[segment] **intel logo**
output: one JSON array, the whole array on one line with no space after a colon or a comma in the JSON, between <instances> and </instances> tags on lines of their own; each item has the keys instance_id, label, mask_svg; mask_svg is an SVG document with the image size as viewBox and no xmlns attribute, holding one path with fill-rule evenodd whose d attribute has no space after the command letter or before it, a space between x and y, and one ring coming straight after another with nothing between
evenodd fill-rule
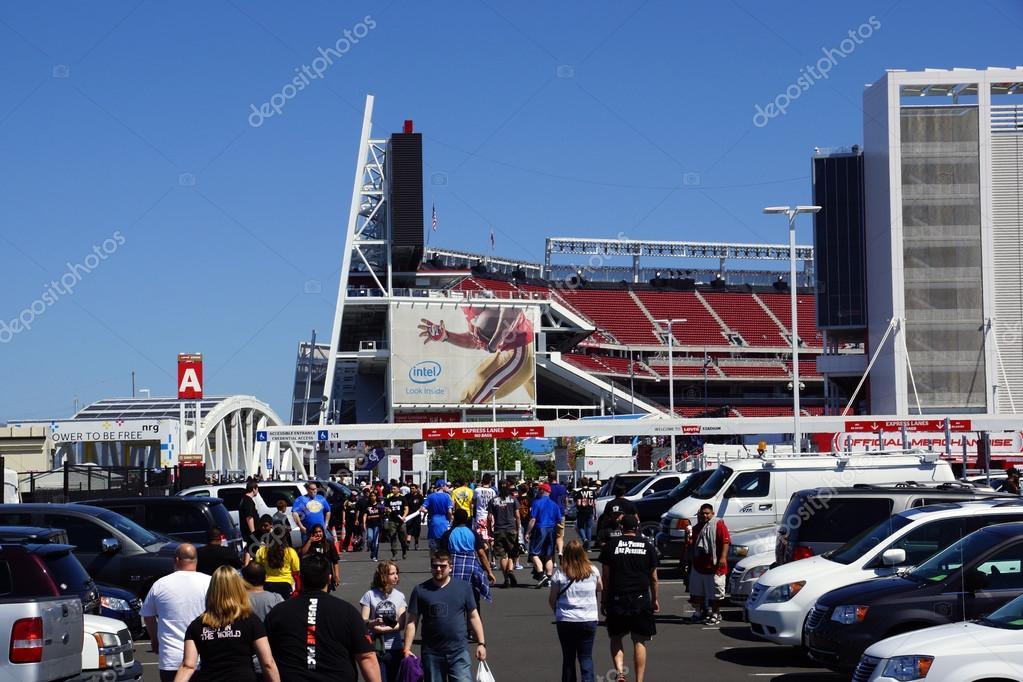
<instances>
[{"instance_id":1,"label":"intel logo","mask_svg":"<svg viewBox=\"0 0 1023 682\"><path fill-rule=\"evenodd\" d=\"M434 382L441 375L441 365L434 361L422 361L412 366L409 371L408 376L411 381L418 384L425 384Z\"/></svg>"}]
</instances>

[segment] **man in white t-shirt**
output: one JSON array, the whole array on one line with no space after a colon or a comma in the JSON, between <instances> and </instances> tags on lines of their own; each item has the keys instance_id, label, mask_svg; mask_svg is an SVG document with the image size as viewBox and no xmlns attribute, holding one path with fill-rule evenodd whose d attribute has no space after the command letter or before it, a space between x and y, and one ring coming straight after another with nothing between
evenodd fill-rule
<instances>
[{"instance_id":1,"label":"man in white t-shirt","mask_svg":"<svg viewBox=\"0 0 1023 682\"><path fill-rule=\"evenodd\" d=\"M197 553L194 545L185 543L178 546L174 560L175 572L156 581L143 602L140 613L144 620L150 639L152 651L159 654L159 674L161 682L172 682L182 662L185 631L189 624L205 611L205 600L211 577L197 571Z\"/></svg>"}]
</instances>

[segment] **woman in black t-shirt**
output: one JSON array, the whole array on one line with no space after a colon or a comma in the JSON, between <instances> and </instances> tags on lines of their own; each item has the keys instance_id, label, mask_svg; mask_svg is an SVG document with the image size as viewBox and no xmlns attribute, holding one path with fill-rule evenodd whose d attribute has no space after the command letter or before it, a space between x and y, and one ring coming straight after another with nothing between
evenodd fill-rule
<instances>
[{"instance_id":1,"label":"woman in black t-shirt","mask_svg":"<svg viewBox=\"0 0 1023 682\"><path fill-rule=\"evenodd\" d=\"M252 655L256 655L262 668L264 682L280 682L280 678L262 622L252 611L244 583L234 569L222 565L213 574L206 596L206 610L186 628L183 661L174 678L175 682L187 682L197 673L197 663L202 665L196 678L204 682L215 682L257 679L252 666Z\"/></svg>"},{"instance_id":2,"label":"woman in black t-shirt","mask_svg":"<svg viewBox=\"0 0 1023 682\"><path fill-rule=\"evenodd\" d=\"M309 530L309 537L300 552L302 559L311 554L317 554L322 556L330 562L331 568L331 575L329 589L336 589L340 584L340 571L339 564L340 558L334 544L326 535L323 528L320 524L314 524Z\"/></svg>"},{"instance_id":3,"label":"woman in black t-shirt","mask_svg":"<svg viewBox=\"0 0 1023 682\"><path fill-rule=\"evenodd\" d=\"M379 549L380 532L382 521L386 511L384 506L379 502L376 493L370 492L367 503L362 515L362 524L365 530L365 539L367 547L370 553L370 558L374 561L378 559Z\"/></svg>"}]
</instances>

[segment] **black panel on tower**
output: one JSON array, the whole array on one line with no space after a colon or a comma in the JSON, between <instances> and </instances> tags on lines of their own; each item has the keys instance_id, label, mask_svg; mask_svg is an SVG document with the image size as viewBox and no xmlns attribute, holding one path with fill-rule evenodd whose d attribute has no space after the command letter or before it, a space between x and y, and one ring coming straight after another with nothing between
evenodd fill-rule
<instances>
[{"instance_id":1,"label":"black panel on tower","mask_svg":"<svg viewBox=\"0 0 1023 682\"><path fill-rule=\"evenodd\" d=\"M388 161L389 176L390 222L392 241L392 264L395 271L414 272L422 259L424 244L423 169L421 133L393 133L390 138Z\"/></svg>"}]
</instances>

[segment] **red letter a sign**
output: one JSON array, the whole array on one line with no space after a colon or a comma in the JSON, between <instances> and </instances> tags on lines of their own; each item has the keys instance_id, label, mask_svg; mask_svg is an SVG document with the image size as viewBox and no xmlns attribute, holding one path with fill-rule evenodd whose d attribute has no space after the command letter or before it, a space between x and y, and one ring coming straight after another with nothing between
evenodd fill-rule
<instances>
[{"instance_id":1,"label":"red letter a sign","mask_svg":"<svg viewBox=\"0 0 1023 682\"><path fill-rule=\"evenodd\" d=\"M203 395L203 389L202 385L203 375L202 354L178 354L178 399L186 400L201 399Z\"/></svg>"}]
</instances>

